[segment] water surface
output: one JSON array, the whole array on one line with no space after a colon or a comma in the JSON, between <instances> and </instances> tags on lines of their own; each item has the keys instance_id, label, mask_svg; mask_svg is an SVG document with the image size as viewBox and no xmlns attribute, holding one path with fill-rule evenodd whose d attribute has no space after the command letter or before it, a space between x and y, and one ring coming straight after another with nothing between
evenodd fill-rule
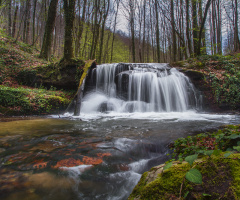
<instances>
[{"instance_id":1,"label":"water surface","mask_svg":"<svg viewBox=\"0 0 240 200\"><path fill-rule=\"evenodd\" d=\"M127 198L140 178L142 173L154 166L163 163L170 158L166 155L169 153L168 144L178 138L194 134L198 131L203 131L221 126L225 124L239 123L239 116L201 113L197 113L193 111L181 112L156 113L152 112L142 113L117 113L113 112L107 113L83 114L79 117L73 117L69 114L59 116L39 117L7 122L0 122L0 154L1 158L0 173L0 199L56 199L60 200L75 199L83 199L87 200L98 199L117 199L122 200Z\"/></svg>"}]
</instances>

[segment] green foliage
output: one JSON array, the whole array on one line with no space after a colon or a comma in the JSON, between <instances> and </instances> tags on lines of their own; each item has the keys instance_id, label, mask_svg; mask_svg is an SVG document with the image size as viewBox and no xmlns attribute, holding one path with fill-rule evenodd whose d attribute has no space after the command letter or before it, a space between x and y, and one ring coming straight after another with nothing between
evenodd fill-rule
<instances>
[{"instance_id":1,"label":"green foliage","mask_svg":"<svg viewBox=\"0 0 240 200\"><path fill-rule=\"evenodd\" d=\"M17 42L18 46L19 44L19 49L25 52L32 54L33 52L33 47L25 43L21 42Z\"/></svg>"},{"instance_id":2,"label":"green foliage","mask_svg":"<svg viewBox=\"0 0 240 200\"><path fill-rule=\"evenodd\" d=\"M239 199L240 195L240 161L235 158L240 158L240 154L234 154L234 157L228 158L223 158L222 155L209 158L204 157L196 163L195 161L195 166L191 168L188 163L178 163L180 162L173 163L173 166L167 170L165 170L159 174L153 180L149 182L149 177L153 176L158 168L159 167L154 168L149 172L145 172L137 186L134 188L133 192L128 199L150 200L154 199L158 200L171 199L206 199L210 197L213 199ZM188 181L184 181L185 178Z\"/></svg>"},{"instance_id":3,"label":"green foliage","mask_svg":"<svg viewBox=\"0 0 240 200\"><path fill-rule=\"evenodd\" d=\"M164 170L166 170L170 168L171 166L172 168L172 162L171 162L167 164L166 164L163 169Z\"/></svg>"},{"instance_id":4,"label":"green foliage","mask_svg":"<svg viewBox=\"0 0 240 200\"><path fill-rule=\"evenodd\" d=\"M198 184L202 184L202 175L200 171L194 168L192 169L191 169L187 172L185 176L187 180L193 183Z\"/></svg>"},{"instance_id":5,"label":"green foliage","mask_svg":"<svg viewBox=\"0 0 240 200\"><path fill-rule=\"evenodd\" d=\"M214 91L214 95L217 102L220 103L225 103L230 104L233 108L237 106L239 106L240 98L240 67L235 64L232 63L227 61L223 61L225 62L222 62L222 68L224 71L223 75L221 78L217 77L215 73L210 73L209 76L211 80L211 85Z\"/></svg>"},{"instance_id":6,"label":"green foliage","mask_svg":"<svg viewBox=\"0 0 240 200\"><path fill-rule=\"evenodd\" d=\"M185 159L185 161L186 161L191 165L192 165L194 161L198 158L198 154L194 154L196 155L187 156Z\"/></svg>"},{"instance_id":7,"label":"green foliage","mask_svg":"<svg viewBox=\"0 0 240 200\"><path fill-rule=\"evenodd\" d=\"M220 151L225 151L229 149L233 149L234 146L239 146L238 144L240 141L240 125L229 125L224 128L217 131L213 133L205 133L199 134L195 136L189 136L186 138L180 138L176 140L171 148L175 150L174 151L173 156L180 158L184 158L190 155L197 154L199 153L205 155L211 156L212 154L214 155L218 155L222 152Z\"/></svg>"},{"instance_id":8,"label":"green foliage","mask_svg":"<svg viewBox=\"0 0 240 200\"><path fill-rule=\"evenodd\" d=\"M61 91L53 91L42 89L30 89L21 87L15 88L8 87L0 85L0 105L4 107L8 107L11 110L17 112L14 114L38 114L49 113L54 111L58 111L65 108L70 102L68 98L67 97L68 94Z\"/></svg>"}]
</instances>

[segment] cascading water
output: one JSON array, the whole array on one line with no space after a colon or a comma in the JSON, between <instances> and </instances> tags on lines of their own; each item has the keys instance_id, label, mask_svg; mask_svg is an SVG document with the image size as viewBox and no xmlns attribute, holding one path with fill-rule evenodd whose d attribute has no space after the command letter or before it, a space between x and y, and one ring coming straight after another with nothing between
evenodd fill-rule
<instances>
[{"instance_id":1,"label":"cascading water","mask_svg":"<svg viewBox=\"0 0 240 200\"><path fill-rule=\"evenodd\" d=\"M201 100L200 96L187 76L180 72L175 68L171 68L166 64L102 64L92 71L91 79L93 80L87 82L95 83L92 90L85 91L86 94L83 100L81 112L85 113L102 112L109 112L111 111L124 113L125 112L184 112L193 109L199 109L201 104Z\"/></svg>"},{"instance_id":2,"label":"cascading water","mask_svg":"<svg viewBox=\"0 0 240 200\"><path fill-rule=\"evenodd\" d=\"M9 122L1 122L0 137L0 154L1 158L0 169L0 200L16 199L23 200L28 199L75 200L126 200L140 179L142 173L149 170L154 166L164 163L170 159L168 144L181 137L186 137L197 132L215 128L225 124L239 124L240 116L236 115L222 115L196 112L201 105L200 96L188 78L183 74L165 64L110 64L106 65L93 66L84 82L86 83L84 89L80 116L74 116L70 113L48 117L17 121ZM8 182L5 177L10 177ZM80 93L84 87L80 87Z\"/></svg>"}]
</instances>

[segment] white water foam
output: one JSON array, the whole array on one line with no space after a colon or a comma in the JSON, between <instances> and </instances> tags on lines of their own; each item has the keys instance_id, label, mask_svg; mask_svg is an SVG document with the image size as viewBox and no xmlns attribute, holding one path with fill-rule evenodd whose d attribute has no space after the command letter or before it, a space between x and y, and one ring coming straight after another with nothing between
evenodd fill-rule
<instances>
[{"instance_id":1,"label":"white water foam","mask_svg":"<svg viewBox=\"0 0 240 200\"><path fill-rule=\"evenodd\" d=\"M111 195L106 199L111 200L122 200L127 198L129 194L129 191L132 191L136 184L137 184L141 177L141 174L133 172L134 171L128 171L126 172L120 172L113 174L110 175L110 179L114 180L118 180L120 182L124 182L124 184L122 184L120 188L117 189L117 191L114 191L114 195L113 196Z\"/></svg>"},{"instance_id":2,"label":"white water foam","mask_svg":"<svg viewBox=\"0 0 240 200\"><path fill-rule=\"evenodd\" d=\"M185 121L213 121L225 123L228 123L232 121L238 117L237 115L223 114L201 113L199 113L193 110L192 111L190 110L191 111L181 112L160 112L162 113L154 112L147 112L143 113L139 112L131 113L122 113L116 112L102 113L98 112L88 113L83 113L82 112L80 116L74 116L70 113L66 113L63 115L58 116L54 115L50 116L56 118L65 118L80 119L84 121L86 121L97 120L97 119L106 121L108 120L129 119L137 119L148 120L149 122L164 121L178 122Z\"/></svg>"},{"instance_id":3,"label":"white water foam","mask_svg":"<svg viewBox=\"0 0 240 200\"><path fill-rule=\"evenodd\" d=\"M66 171L68 172L70 177L76 180L78 179L79 175L80 175L85 171L93 167L93 165L78 165L80 166L68 167L60 167L61 170Z\"/></svg>"}]
</instances>

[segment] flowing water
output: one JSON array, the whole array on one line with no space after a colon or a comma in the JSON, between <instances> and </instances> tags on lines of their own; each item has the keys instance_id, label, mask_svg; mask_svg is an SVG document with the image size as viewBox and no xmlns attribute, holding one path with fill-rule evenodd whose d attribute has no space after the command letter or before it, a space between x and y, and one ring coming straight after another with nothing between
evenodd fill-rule
<instances>
[{"instance_id":1,"label":"flowing water","mask_svg":"<svg viewBox=\"0 0 240 200\"><path fill-rule=\"evenodd\" d=\"M216 114L204 112L204 108L201 108L201 94L197 92L188 78L174 69L169 68L166 64L114 64L99 66L91 72L82 102L81 112L80 116L74 117L70 112L59 116L39 117L0 123L0 154L1 158L0 171L0 199L33 199L66 200L75 199L92 200L96 199L109 200L125 200L139 180L142 173L154 166L163 163L168 160L170 151L167 145L178 138L184 137L218 127L224 124L238 124L240 119L239 115Z\"/></svg>"}]
</instances>

